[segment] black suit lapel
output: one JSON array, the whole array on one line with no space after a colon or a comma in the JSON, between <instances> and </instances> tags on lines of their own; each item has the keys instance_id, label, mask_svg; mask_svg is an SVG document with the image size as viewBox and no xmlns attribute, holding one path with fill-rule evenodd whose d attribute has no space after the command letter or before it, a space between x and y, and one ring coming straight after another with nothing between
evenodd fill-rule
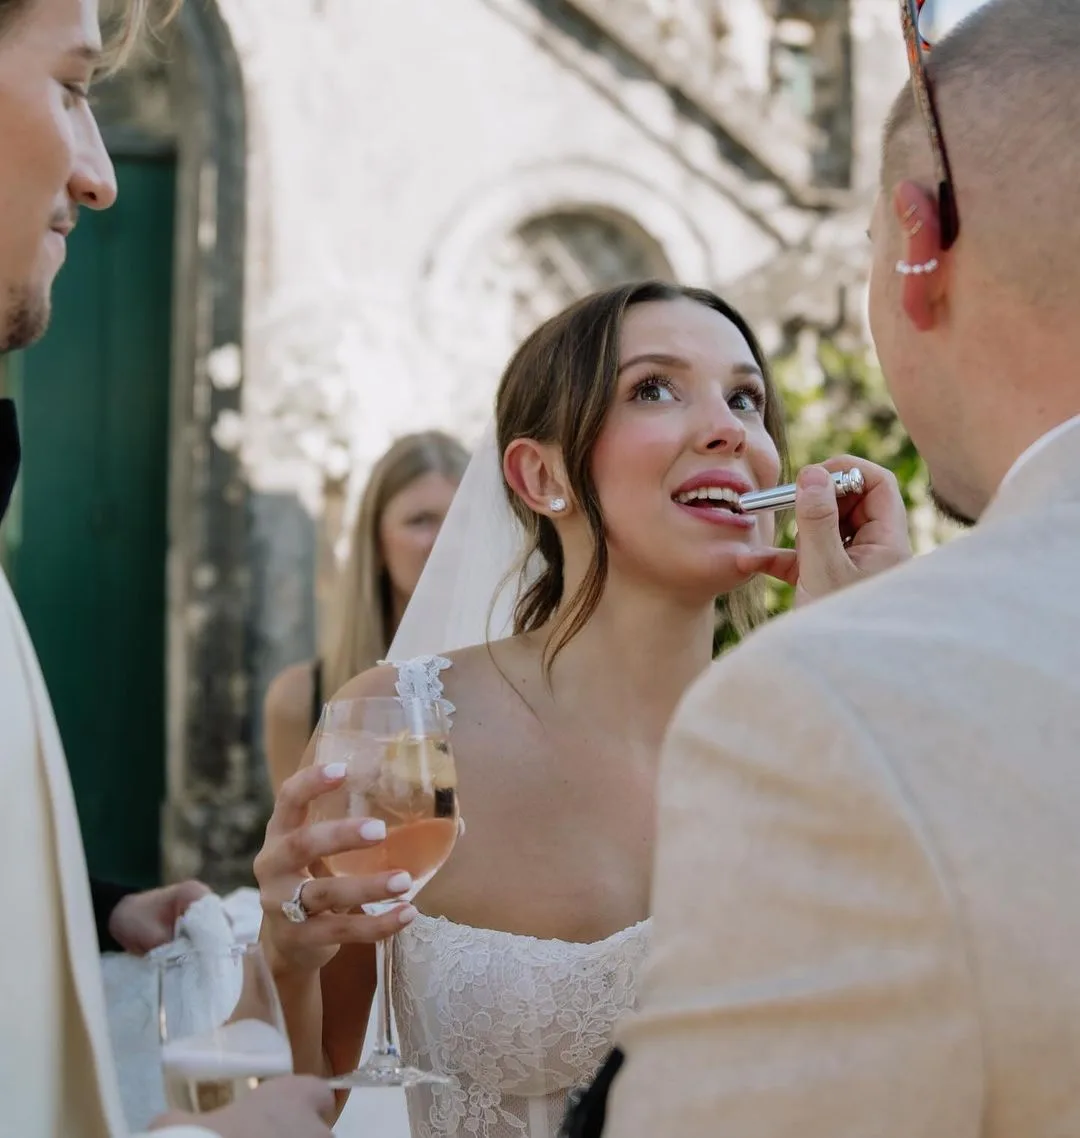
<instances>
[{"instance_id":1,"label":"black suit lapel","mask_svg":"<svg viewBox=\"0 0 1080 1138\"><path fill-rule=\"evenodd\" d=\"M571 1095L567 1113L560 1132L560 1138L600 1138L605 1123L608 1094L624 1060L624 1054L617 1047L611 1051L590 1087L576 1091Z\"/></svg>"},{"instance_id":2,"label":"black suit lapel","mask_svg":"<svg viewBox=\"0 0 1080 1138\"><path fill-rule=\"evenodd\" d=\"M18 474L21 454L15 406L11 399L0 399L0 521L2 521L10 500Z\"/></svg>"}]
</instances>

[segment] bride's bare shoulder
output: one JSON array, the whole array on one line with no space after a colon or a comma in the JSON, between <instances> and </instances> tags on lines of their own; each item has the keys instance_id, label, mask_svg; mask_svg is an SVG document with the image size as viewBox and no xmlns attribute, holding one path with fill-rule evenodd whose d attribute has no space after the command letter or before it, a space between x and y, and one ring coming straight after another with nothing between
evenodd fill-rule
<instances>
[{"instance_id":1,"label":"bride's bare shoulder","mask_svg":"<svg viewBox=\"0 0 1080 1138\"><path fill-rule=\"evenodd\" d=\"M396 692L397 669L390 665L381 665L365 671L354 677L333 694L331 701L345 700L371 697L394 696Z\"/></svg>"},{"instance_id":2,"label":"bride's bare shoulder","mask_svg":"<svg viewBox=\"0 0 1080 1138\"><path fill-rule=\"evenodd\" d=\"M527 706L519 696L529 697L530 676L538 669L534 657L540 650L529 637L517 636L446 654L453 666L441 674L446 696L456 707L455 725L460 734L470 725L489 727L515 720Z\"/></svg>"},{"instance_id":3,"label":"bride's bare shoulder","mask_svg":"<svg viewBox=\"0 0 1080 1138\"><path fill-rule=\"evenodd\" d=\"M444 681L448 686L451 682L456 686L485 683L493 672L497 671L497 660L502 656L509 641L499 641L476 645L445 654L445 658L450 661L451 668L442 674Z\"/></svg>"},{"instance_id":4,"label":"bride's bare shoulder","mask_svg":"<svg viewBox=\"0 0 1080 1138\"><path fill-rule=\"evenodd\" d=\"M497 699L506 694L507 685L513 685L512 675L521 670L521 660L528 655L529 648L521 636L474 646L443 654L441 658L448 660L451 667L437 670L438 679L443 683L445 696L462 710L470 705L486 705L490 699ZM395 695L401 661L390 664L384 664L368 670L350 680L333 698L349 699Z\"/></svg>"}]
</instances>

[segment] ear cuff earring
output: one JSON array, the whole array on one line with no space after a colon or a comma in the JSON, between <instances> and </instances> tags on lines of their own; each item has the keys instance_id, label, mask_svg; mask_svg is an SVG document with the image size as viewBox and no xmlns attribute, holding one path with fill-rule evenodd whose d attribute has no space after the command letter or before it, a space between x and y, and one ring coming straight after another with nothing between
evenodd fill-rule
<instances>
[{"instance_id":1,"label":"ear cuff earring","mask_svg":"<svg viewBox=\"0 0 1080 1138\"><path fill-rule=\"evenodd\" d=\"M923 223L921 219L916 219L915 223L911 228L906 231L909 237L915 237L923 230ZM905 212L902 216L902 221L905 223L909 222L915 215L918 208L918 204L912 204Z\"/></svg>"},{"instance_id":2,"label":"ear cuff earring","mask_svg":"<svg viewBox=\"0 0 1080 1138\"><path fill-rule=\"evenodd\" d=\"M926 262L913 264L902 260L897 262L895 267L895 271L904 276L928 274L935 272L939 268L939 263L936 258L932 258Z\"/></svg>"},{"instance_id":3,"label":"ear cuff earring","mask_svg":"<svg viewBox=\"0 0 1080 1138\"><path fill-rule=\"evenodd\" d=\"M565 511L567 507L567 503L565 499L561 497L555 497L549 500L549 507L552 512L557 513L561 513Z\"/></svg>"}]
</instances>

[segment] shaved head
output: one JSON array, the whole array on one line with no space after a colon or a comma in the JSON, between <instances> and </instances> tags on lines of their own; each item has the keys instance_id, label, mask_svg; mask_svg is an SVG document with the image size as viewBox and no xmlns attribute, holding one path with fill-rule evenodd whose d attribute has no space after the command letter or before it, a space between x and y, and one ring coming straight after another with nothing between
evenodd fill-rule
<instances>
[{"instance_id":1,"label":"shaved head","mask_svg":"<svg viewBox=\"0 0 1080 1138\"><path fill-rule=\"evenodd\" d=\"M1080 413L1080 325L1074 316L1080 301L1080 0L987 0L934 46L926 58L958 202L959 238L949 249L942 248L938 190L928 133L908 83L893 106L884 134L882 184L871 225L872 261L868 299L869 322L890 393L907 430L928 465L936 494L954 516L977 519L1021 454L1054 427Z\"/></svg>"},{"instance_id":2,"label":"shaved head","mask_svg":"<svg viewBox=\"0 0 1080 1138\"><path fill-rule=\"evenodd\" d=\"M958 198L962 238L989 280L1043 311L1076 307L1080 277L1080 0L991 0L951 31L928 55L928 69L935 92ZM882 184L886 192L906 177L933 184L929 143L909 82L894 103L884 132Z\"/></svg>"}]
</instances>

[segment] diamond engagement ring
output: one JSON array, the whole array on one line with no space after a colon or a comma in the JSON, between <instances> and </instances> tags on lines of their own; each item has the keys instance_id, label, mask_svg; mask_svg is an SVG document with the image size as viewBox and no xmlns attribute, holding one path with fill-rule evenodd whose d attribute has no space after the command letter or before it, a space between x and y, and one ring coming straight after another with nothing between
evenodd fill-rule
<instances>
[{"instance_id":1,"label":"diamond engagement ring","mask_svg":"<svg viewBox=\"0 0 1080 1138\"><path fill-rule=\"evenodd\" d=\"M298 924L306 922L309 918L310 914L303 904L302 894L304 889L314 878L308 877L297 886L291 899L281 903L281 910L283 914L290 922Z\"/></svg>"}]
</instances>

